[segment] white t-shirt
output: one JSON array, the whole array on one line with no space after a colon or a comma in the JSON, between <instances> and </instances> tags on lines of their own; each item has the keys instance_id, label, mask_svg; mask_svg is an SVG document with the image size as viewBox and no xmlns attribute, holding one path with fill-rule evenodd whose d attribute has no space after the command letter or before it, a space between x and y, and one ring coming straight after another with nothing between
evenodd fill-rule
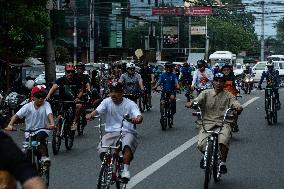
<instances>
[{"instance_id":1,"label":"white t-shirt","mask_svg":"<svg viewBox=\"0 0 284 189\"><path fill-rule=\"evenodd\" d=\"M48 114L52 113L52 111L51 107L49 103L45 101L38 109L35 109L34 101L32 101L25 105L16 113L18 117L22 119L23 118L25 117L25 120L26 130L30 129L33 130L40 128L47 128L48 124ZM26 139L28 137L28 133L26 131L25 135ZM39 133L37 132L43 131L41 130L38 131L33 134ZM48 133L50 133L46 130L43 130L44 131Z\"/></svg>"},{"instance_id":2,"label":"white t-shirt","mask_svg":"<svg viewBox=\"0 0 284 189\"><path fill-rule=\"evenodd\" d=\"M136 117L141 114L141 113L136 103L124 97L122 103L118 105L114 104L110 96L109 98L104 99L101 103L97 108L96 111L100 114L106 114L106 122L105 131L107 132L120 131L123 118L123 115L128 114L130 118ZM133 124L125 120L123 123L123 127L122 131L133 133L136 133L136 129L135 129Z\"/></svg>"}]
</instances>

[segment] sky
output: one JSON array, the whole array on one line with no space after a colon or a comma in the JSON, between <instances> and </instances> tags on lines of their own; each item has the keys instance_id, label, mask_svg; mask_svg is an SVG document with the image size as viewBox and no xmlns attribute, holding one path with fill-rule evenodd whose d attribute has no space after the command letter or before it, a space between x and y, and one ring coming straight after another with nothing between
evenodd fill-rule
<instances>
[{"instance_id":1,"label":"sky","mask_svg":"<svg viewBox=\"0 0 284 189\"><path fill-rule=\"evenodd\" d=\"M264 0L265 4L265 12L264 17L265 23L264 32L265 38L270 37L275 37L276 35L276 28L274 27L275 23L283 17L284 17L284 1L282 0ZM256 4L256 2L260 2L260 0L242 0L242 2L246 4L246 11L250 12L259 13L261 12L261 6L260 4ZM256 17L255 30L259 37L260 37L261 33L261 19L262 15L260 14L254 14ZM275 13L276 10L279 13Z\"/></svg>"}]
</instances>

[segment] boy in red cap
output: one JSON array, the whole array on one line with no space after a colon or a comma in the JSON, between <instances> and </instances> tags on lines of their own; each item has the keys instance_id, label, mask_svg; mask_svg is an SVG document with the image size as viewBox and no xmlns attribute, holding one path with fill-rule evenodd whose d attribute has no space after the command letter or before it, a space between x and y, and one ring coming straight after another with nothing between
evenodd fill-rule
<instances>
[{"instance_id":1,"label":"boy in red cap","mask_svg":"<svg viewBox=\"0 0 284 189\"><path fill-rule=\"evenodd\" d=\"M36 140L36 141L40 142L38 149L41 155L41 161L46 163L50 163L50 159L48 157L48 150L46 142L46 138L47 138L49 133L46 129L53 129L55 124L54 125L54 120L50 104L45 100L47 93L45 85L38 85L33 87L31 93L32 101L22 107L12 118L5 130L13 131L17 129L13 126L16 120L20 118L20 119L25 118L26 130L33 130L43 128L43 130L39 130L33 133L34 134L32 140ZM29 133L25 133L26 140L28 139Z\"/></svg>"}]
</instances>

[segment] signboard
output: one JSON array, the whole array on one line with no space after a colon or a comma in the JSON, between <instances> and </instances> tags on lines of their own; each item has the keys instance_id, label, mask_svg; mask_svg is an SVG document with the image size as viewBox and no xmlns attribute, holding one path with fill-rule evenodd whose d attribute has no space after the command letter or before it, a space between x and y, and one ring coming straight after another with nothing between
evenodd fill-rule
<instances>
[{"instance_id":1,"label":"signboard","mask_svg":"<svg viewBox=\"0 0 284 189\"><path fill-rule=\"evenodd\" d=\"M204 26L191 26L191 35L205 35L206 33L206 27Z\"/></svg>"},{"instance_id":2,"label":"signboard","mask_svg":"<svg viewBox=\"0 0 284 189\"><path fill-rule=\"evenodd\" d=\"M164 26L163 29L163 41L164 45L173 45L178 43L178 30L177 26Z\"/></svg>"},{"instance_id":3,"label":"signboard","mask_svg":"<svg viewBox=\"0 0 284 189\"><path fill-rule=\"evenodd\" d=\"M170 15L180 16L184 15L184 12L183 7L156 7L152 8L152 15L154 16L158 15L165 16L172 16Z\"/></svg>"},{"instance_id":4,"label":"signboard","mask_svg":"<svg viewBox=\"0 0 284 189\"><path fill-rule=\"evenodd\" d=\"M152 8L152 15L155 16L207 16L212 15L213 11L212 7L203 7L194 6L190 7L156 7Z\"/></svg>"},{"instance_id":5,"label":"signboard","mask_svg":"<svg viewBox=\"0 0 284 189\"><path fill-rule=\"evenodd\" d=\"M213 11L212 7L185 7L184 10L184 15L187 16L208 16L212 15Z\"/></svg>"}]
</instances>

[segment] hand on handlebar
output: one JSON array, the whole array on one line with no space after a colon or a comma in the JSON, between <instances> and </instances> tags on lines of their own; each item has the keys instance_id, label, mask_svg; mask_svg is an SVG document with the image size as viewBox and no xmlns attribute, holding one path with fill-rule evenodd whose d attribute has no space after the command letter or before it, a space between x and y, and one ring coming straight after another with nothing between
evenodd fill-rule
<instances>
[{"instance_id":1,"label":"hand on handlebar","mask_svg":"<svg viewBox=\"0 0 284 189\"><path fill-rule=\"evenodd\" d=\"M9 131L16 131L18 130L14 127L12 127L14 126L10 124L5 128L4 129L4 130Z\"/></svg>"},{"instance_id":2,"label":"hand on handlebar","mask_svg":"<svg viewBox=\"0 0 284 189\"><path fill-rule=\"evenodd\" d=\"M85 116L87 120L93 120L93 118L92 113L88 113L90 114L86 114L86 116Z\"/></svg>"},{"instance_id":3,"label":"hand on handlebar","mask_svg":"<svg viewBox=\"0 0 284 189\"><path fill-rule=\"evenodd\" d=\"M192 108L192 101L188 101L190 102L185 103L185 107L188 108Z\"/></svg>"},{"instance_id":4,"label":"hand on handlebar","mask_svg":"<svg viewBox=\"0 0 284 189\"><path fill-rule=\"evenodd\" d=\"M51 130L54 129L55 129L55 125L49 125L47 128Z\"/></svg>"}]
</instances>

